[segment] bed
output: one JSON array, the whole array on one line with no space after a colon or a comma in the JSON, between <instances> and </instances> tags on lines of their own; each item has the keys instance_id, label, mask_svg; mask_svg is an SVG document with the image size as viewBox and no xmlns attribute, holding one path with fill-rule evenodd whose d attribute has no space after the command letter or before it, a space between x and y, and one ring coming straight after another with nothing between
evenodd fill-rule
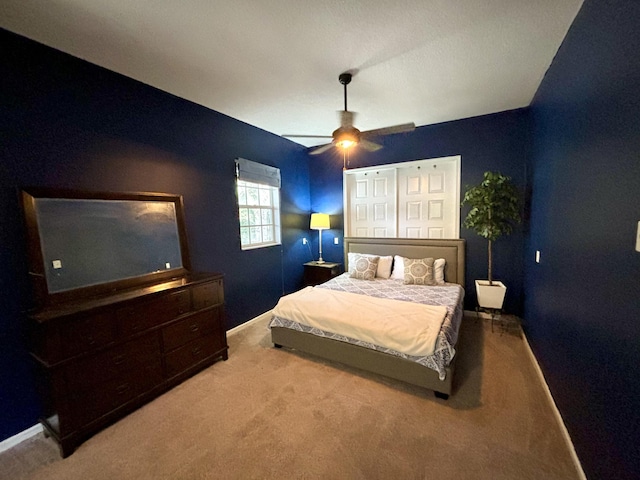
<instances>
[{"instance_id":1,"label":"bed","mask_svg":"<svg viewBox=\"0 0 640 480\"><path fill-rule=\"evenodd\" d=\"M362 339L341 335L311 323L283 317L284 310L279 309L282 299L274 311L281 315L274 315L270 323L272 341L275 347L293 349L346 365L399 380L432 390L441 398L448 398L452 391L455 366L457 337L463 313L465 266L465 243L464 239L438 240L432 239L344 238L345 261L352 254L366 254L379 256L396 255L413 259L430 258L445 259L444 273L446 284L428 287L415 285L405 286L421 292L418 300L406 298L401 280L366 280L352 279L348 272L323 284L312 288L328 296L328 290L349 292L358 296L371 295L370 302L380 302L379 298L390 298L394 301L408 301L439 306L447 310L438 332L433 355L411 355L387 346L385 342L374 343L368 338ZM425 306L420 308L435 308Z\"/></svg>"}]
</instances>

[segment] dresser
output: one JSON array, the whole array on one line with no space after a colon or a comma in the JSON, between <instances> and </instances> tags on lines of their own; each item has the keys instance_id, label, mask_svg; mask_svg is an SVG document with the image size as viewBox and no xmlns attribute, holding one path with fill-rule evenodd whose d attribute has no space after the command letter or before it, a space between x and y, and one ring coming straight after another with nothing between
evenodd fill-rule
<instances>
[{"instance_id":1,"label":"dresser","mask_svg":"<svg viewBox=\"0 0 640 480\"><path fill-rule=\"evenodd\" d=\"M227 360L228 353L224 315L224 291L222 274L189 273L180 278L91 298L87 298L42 308L27 315L31 340L31 353L36 365L37 383L44 413L40 420L46 433L58 442L63 457L70 455L79 444L98 431L220 359Z\"/></svg>"}]
</instances>

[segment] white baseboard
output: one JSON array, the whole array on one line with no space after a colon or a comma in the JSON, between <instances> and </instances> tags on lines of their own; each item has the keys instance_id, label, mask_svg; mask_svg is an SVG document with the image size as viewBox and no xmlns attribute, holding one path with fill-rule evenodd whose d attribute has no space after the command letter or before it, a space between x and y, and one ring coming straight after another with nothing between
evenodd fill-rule
<instances>
[{"instance_id":1,"label":"white baseboard","mask_svg":"<svg viewBox=\"0 0 640 480\"><path fill-rule=\"evenodd\" d=\"M522 333L528 353L545 391L557 421L570 452L571 457L581 479L587 480L586 476L576 452L568 431L551 393L543 373L535 356L531 348L524 331Z\"/></svg>"},{"instance_id":2,"label":"white baseboard","mask_svg":"<svg viewBox=\"0 0 640 480\"><path fill-rule=\"evenodd\" d=\"M270 310L246 322L227 331L227 335L231 335L240 331L259 321L265 320L272 317L272 310Z\"/></svg>"},{"instance_id":3,"label":"white baseboard","mask_svg":"<svg viewBox=\"0 0 640 480\"><path fill-rule=\"evenodd\" d=\"M43 431L43 428L41 424L37 424L21 432L0 442L0 453L1 453L15 446L31 437L36 435Z\"/></svg>"}]
</instances>

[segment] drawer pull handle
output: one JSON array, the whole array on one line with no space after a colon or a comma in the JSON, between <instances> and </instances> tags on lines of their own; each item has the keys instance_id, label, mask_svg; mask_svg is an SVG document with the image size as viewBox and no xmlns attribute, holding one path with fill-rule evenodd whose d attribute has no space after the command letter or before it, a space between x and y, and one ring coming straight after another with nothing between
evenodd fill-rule
<instances>
[{"instance_id":1,"label":"drawer pull handle","mask_svg":"<svg viewBox=\"0 0 640 480\"><path fill-rule=\"evenodd\" d=\"M140 325L137 323L132 323L131 325L131 329L132 331L136 331L140 329Z\"/></svg>"},{"instance_id":2,"label":"drawer pull handle","mask_svg":"<svg viewBox=\"0 0 640 480\"><path fill-rule=\"evenodd\" d=\"M201 348L199 347L195 347L197 348L192 349L192 354L193 356L197 356L200 355L201 351Z\"/></svg>"},{"instance_id":3,"label":"drawer pull handle","mask_svg":"<svg viewBox=\"0 0 640 480\"><path fill-rule=\"evenodd\" d=\"M92 335L90 335L86 338L87 344L87 345L92 346L96 343L96 341Z\"/></svg>"},{"instance_id":4,"label":"drawer pull handle","mask_svg":"<svg viewBox=\"0 0 640 480\"><path fill-rule=\"evenodd\" d=\"M121 395L125 393L130 389L130 385L128 384L123 384L116 388L116 393L119 395Z\"/></svg>"},{"instance_id":5,"label":"drawer pull handle","mask_svg":"<svg viewBox=\"0 0 640 480\"><path fill-rule=\"evenodd\" d=\"M190 330L193 332L197 332L199 329L199 325L197 324L193 324L190 326Z\"/></svg>"}]
</instances>

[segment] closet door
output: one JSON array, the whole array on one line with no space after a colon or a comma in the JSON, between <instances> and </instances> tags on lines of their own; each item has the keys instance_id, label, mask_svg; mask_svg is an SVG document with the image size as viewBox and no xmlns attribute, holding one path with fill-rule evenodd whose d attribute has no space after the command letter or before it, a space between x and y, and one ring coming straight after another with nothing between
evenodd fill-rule
<instances>
[{"instance_id":1,"label":"closet door","mask_svg":"<svg viewBox=\"0 0 640 480\"><path fill-rule=\"evenodd\" d=\"M344 210L348 212L347 227L348 236L363 237L396 237L396 174L394 169L381 169L355 173L346 175L347 192L346 199L348 204Z\"/></svg>"},{"instance_id":2,"label":"closet door","mask_svg":"<svg viewBox=\"0 0 640 480\"><path fill-rule=\"evenodd\" d=\"M398 168L398 238L429 238L433 239L452 238L459 238L459 162L454 158L445 158L422 162L417 162Z\"/></svg>"},{"instance_id":3,"label":"closet door","mask_svg":"<svg viewBox=\"0 0 640 480\"><path fill-rule=\"evenodd\" d=\"M344 172L344 193L345 235L352 237L377 237L451 239L459 238L460 228L460 178L461 156L448 157L391 164L379 167L367 167Z\"/></svg>"}]
</instances>

